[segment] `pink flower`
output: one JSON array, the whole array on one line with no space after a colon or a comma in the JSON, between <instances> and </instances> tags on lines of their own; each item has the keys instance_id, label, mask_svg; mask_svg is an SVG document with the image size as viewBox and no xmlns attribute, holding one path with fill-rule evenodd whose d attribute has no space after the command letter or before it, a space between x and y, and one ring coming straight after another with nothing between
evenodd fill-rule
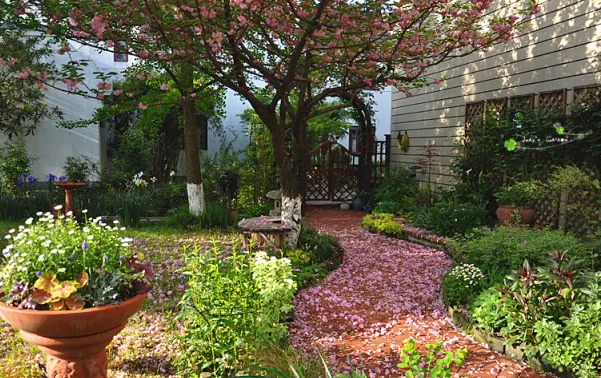
<instances>
[{"instance_id":1,"label":"pink flower","mask_svg":"<svg viewBox=\"0 0 601 378\"><path fill-rule=\"evenodd\" d=\"M106 30L107 26L106 22L102 16L100 16L96 15L92 20L91 24L92 28L96 33L97 38L102 38L103 35Z\"/></svg>"},{"instance_id":2,"label":"pink flower","mask_svg":"<svg viewBox=\"0 0 601 378\"><path fill-rule=\"evenodd\" d=\"M123 93L123 90L115 90L114 92L113 90L113 95L116 96L118 96Z\"/></svg>"},{"instance_id":3,"label":"pink flower","mask_svg":"<svg viewBox=\"0 0 601 378\"><path fill-rule=\"evenodd\" d=\"M167 91L171 89L172 88L168 85L170 84L165 83L161 85L160 89L164 91Z\"/></svg>"},{"instance_id":4,"label":"pink flower","mask_svg":"<svg viewBox=\"0 0 601 378\"><path fill-rule=\"evenodd\" d=\"M138 105L138 108L142 110L146 110L148 107L148 106L144 104L141 101Z\"/></svg>"}]
</instances>

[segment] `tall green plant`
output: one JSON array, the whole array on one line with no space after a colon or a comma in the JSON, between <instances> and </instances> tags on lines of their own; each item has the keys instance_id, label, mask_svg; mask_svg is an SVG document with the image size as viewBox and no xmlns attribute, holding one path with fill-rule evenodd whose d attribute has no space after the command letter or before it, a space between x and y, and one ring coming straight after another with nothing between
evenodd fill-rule
<instances>
[{"instance_id":1,"label":"tall green plant","mask_svg":"<svg viewBox=\"0 0 601 378\"><path fill-rule=\"evenodd\" d=\"M179 372L187 376L197 376L202 372L210 372L218 376L230 374L244 365L252 352L279 343L287 333L287 329L281 322L285 315L290 311L293 295L296 289L289 260L269 257L263 252L252 254L240 251L236 245L229 251L224 250L215 242L213 248L202 253L195 250L184 251L186 267L183 273L189 278L188 287L180 304L182 310L177 318L185 325L178 343L183 350L176 362Z\"/></svg>"},{"instance_id":2,"label":"tall green plant","mask_svg":"<svg viewBox=\"0 0 601 378\"><path fill-rule=\"evenodd\" d=\"M15 194L17 190L17 181L23 174L28 172L34 160L28 155L25 144L24 139L19 139L14 141L7 141L2 149L0 147L0 186L4 194Z\"/></svg>"}]
</instances>

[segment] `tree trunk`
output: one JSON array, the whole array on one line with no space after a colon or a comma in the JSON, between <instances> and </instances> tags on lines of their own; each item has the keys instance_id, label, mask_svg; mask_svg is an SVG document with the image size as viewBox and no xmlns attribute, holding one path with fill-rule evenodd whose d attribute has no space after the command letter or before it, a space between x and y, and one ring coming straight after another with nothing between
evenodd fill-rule
<instances>
[{"instance_id":1,"label":"tree trunk","mask_svg":"<svg viewBox=\"0 0 601 378\"><path fill-rule=\"evenodd\" d=\"M191 96L193 89L193 68L186 64L182 64L181 72L182 94L183 99L182 104L184 127L184 137L185 139L184 148L187 176L187 188L189 211L196 216L200 215L205 209L205 202L204 191L202 181L200 161L200 142L195 104L195 97Z\"/></svg>"},{"instance_id":2,"label":"tree trunk","mask_svg":"<svg viewBox=\"0 0 601 378\"><path fill-rule=\"evenodd\" d=\"M300 190L300 186L299 167L298 163L294 157L289 157L280 165L282 192L281 212L282 222L290 228L285 237L285 243L292 248L296 247L300 233L302 216L302 198Z\"/></svg>"}]
</instances>

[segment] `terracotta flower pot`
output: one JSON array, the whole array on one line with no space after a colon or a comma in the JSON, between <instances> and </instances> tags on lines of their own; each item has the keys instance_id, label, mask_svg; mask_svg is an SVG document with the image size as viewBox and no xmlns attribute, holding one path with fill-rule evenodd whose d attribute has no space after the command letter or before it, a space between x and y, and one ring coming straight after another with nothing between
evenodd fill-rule
<instances>
[{"instance_id":1,"label":"terracotta flower pot","mask_svg":"<svg viewBox=\"0 0 601 378\"><path fill-rule=\"evenodd\" d=\"M533 224L536 213L534 207L531 206L519 207L520 213L520 224ZM505 222L511 220L511 213L516 210L516 207L514 206L499 205L496 212L497 217L500 222Z\"/></svg>"},{"instance_id":2,"label":"terracotta flower pot","mask_svg":"<svg viewBox=\"0 0 601 378\"><path fill-rule=\"evenodd\" d=\"M20 331L23 338L27 341L38 346L47 356L46 370L48 378L107 378L108 358L106 352L106 348L113 338L117 334L124 328L128 319L139 310L146 299L147 292L118 304L80 310L60 311L43 311L19 309L0 303L0 317Z\"/></svg>"}]
</instances>

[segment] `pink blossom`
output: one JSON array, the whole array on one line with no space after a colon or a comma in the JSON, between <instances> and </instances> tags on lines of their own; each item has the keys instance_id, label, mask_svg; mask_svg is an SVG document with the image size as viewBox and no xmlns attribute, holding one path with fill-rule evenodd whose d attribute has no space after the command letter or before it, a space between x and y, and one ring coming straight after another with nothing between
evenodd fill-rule
<instances>
[{"instance_id":1,"label":"pink blossom","mask_svg":"<svg viewBox=\"0 0 601 378\"><path fill-rule=\"evenodd\" d=\"M170 84L165 83L161 85L160 89L164 91L167 91L171 89L172 88L168 85Z\"/></svg>"},{"instance_id":2,"label":"pink blossom","mask_svg":"<svg viewBox=\"0 0 601 378\"><path fill-rule=\"evenodd\" d=\"M144 104L141 101L138 105L138 108L142 110L146 110L148 107L148 106Z\"/></svg>"}]
</instances>

